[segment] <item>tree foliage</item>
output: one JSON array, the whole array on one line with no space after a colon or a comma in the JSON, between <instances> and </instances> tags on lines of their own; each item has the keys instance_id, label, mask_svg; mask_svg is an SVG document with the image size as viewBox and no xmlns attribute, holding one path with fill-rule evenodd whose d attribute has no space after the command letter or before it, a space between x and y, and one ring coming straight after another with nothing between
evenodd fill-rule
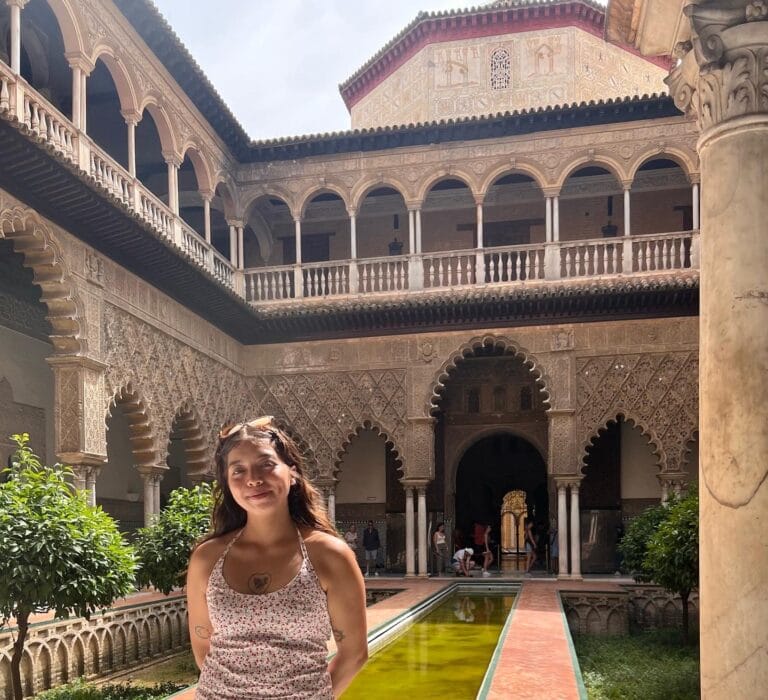
<instances>
[{"instance_id":1,"label":"tree foliage","mask_svg":"<svg viewBox=\"0 0 768 700\"><path fill-rule=\"evenodd\" d=\"M688 637L688 599L692 590L698 586L699 577L698 516L698 494L692 490L687 496L667 506L665 517L656 531L649 540L645 560L645 567L652 575L653 580L667 590L679 594L683 605L683 633L686 641Z\"/></svg>"},{"instance_id":2,"label":"tree foliage","mask_svg":"<svg viewBox=\"0 0 768 700\"><path fill-rule=\"evenodd\" d=\"M627 527L625 532L618 545L619 550L623 556L623 565L626 571L633 576L637 582L651 582L653 573L645 566L645 561L648 545L651 538L656 531L666 515L666 507L660 504L647 509L632 520Z\"/></svg>"},{"instance_id":3,"label":"tree foliage","mask_svg":"<svg viewBox=\"0 0 768 700\"><path fill-rule=\"evenodd\" d=\"M213 505L212 488L207 484L200 484L191 489L181 488L172 491L168 504L155 523L138 531L135 543L140 566L137 578L137 585L142 586L151 585L167 594L174 588L183 586L188 562L194 543L210 530Z\"/></svg>"},{"instance_id":4,"label":"tree foliage","mask_svg":"<svg viewBox=\"0 0 768 700\"><path fill-rule=\"evenodd\" d=\"M72 615L87 617L96 610L109 606L117 597L127 594L133 587L135 564L132 548L124 542L114 520L100 508L88 505L85 493L75 491L67 480L73 471L60 465L44 466L28 445L29 435L25 433L10 436L18 447L12 458L12 467L4 471L8 479L0 485L0 560L2 567L0 578L0 618L15 618L18 630L12 662L12 676L15 698L22 698L19 670L30 614L54 610L57 616Z\"/></svg>"}]
</instances>

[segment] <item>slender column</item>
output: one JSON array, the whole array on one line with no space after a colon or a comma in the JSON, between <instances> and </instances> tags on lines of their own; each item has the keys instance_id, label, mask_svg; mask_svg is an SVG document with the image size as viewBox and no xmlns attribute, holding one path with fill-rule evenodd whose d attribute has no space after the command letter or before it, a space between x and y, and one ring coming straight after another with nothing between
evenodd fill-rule
<instances>
[{"instance_id":1,"label":"slender column","mask_svg":"<svg viewBox=\"0 0 768 700\"><path fill-rule=\"evenodd\" d=\"M21 9L26 4L26 0L7 0L10 7L11 53L11 68L14 74L20 74L21 42Z\"/></svg>"},{"instance_id":2,"label":"slender column","mask_svg":"<svg viewBox=\"0 0 768 700\"><path fill-rule=\"evenodd\" d=\"M143 489L144 522L145 526L149 526L153 523L154 507L154 476L150 473L142 474L144 490Z\"/></svg>"},{"instance_id":3,"label":"slender column","mask_svg":"<svg viewBox=\"0 0 768 700\"><path fill-rule=\"evenodd\" d=\"M237 228L237 240L238 262L238 269L244 269L244 226L240 224Z\"/></svg>"},{"instance_id":4,"label":"slender column","mask_svg":"<svg viewBox=\"0 0 768 700\"><path fill-rule=\"evenodd\" d=\"M302 262L302 248L301 244L302 240L301 227L301 219L299 218L294 219L295 225L295 249L296 253L295 258L295 263L299 266Z\"/></svg>"},{"instance_id":5,"label":"slender column","mask_svg":"<svg viewBox=\"0 0 768 700\"><path fill-rule=\"evenodd\" d=\"M560 240L560 227L559 204L559 196L555 196L552 198L553 212L553 218L552 239L555 243Z\"/></svg>"},{"instance_id":6,"label":"slender column","mask_svg":"<svg viewBox=\"0 0 768 700\"><path fill-rule=\"evenodd\" d=\"M484 233L483 210L483 205L482 200L476 204L477 212L477 248L481 250L484 246Z\"/></svg>"},{"instance_id":7,"label":"slender column","mask_svg":"<svg viewBox=\"0 0 768 700\"><path fill-rule=\"evenodd\" d=\"M327 503L327 507L328 517L332 524L335 524L336 517L335 508L335 486L331 486L328 488Z\"/></svg>"},{"instance_id":8,"label":"slender column","mask_svg":"<svg viewBox=\"0 0 768 700\"><path fill-rule=\"evenodd\" d=\"M560 482L557 487L558 501L558 578L568 578L568 529L566 491L566 485Z\"/></svg>"},{"instance_id":9,"label":"slender column","mask_svg":"<svg viewBox=\"0 0 768 700\"><path fill-rule=\"evenodd\" d=\"M428 576L428 570L427 566L428 558L427 533L427 520L426 489L424 486L417 489L418 495L418 572L419 576L424 577Z\"/></svg>"},{"instance_id":10,"label":"slender column","mask_svg":"<svg viewBox=\"0 0 768 700\"><path fill-rule=\"evenodd\" d=\"M357 245L356 222L356 214L353 210L350 214L350 258L353 260L357 258Z\"/></svg>"},{"instance_id":11,"label":"slender column","mask_svg":"<svg viewBox=\"0 0 768 700\"><path fill-rule=\"evenodd\" d=\"M229 237L230 241L229 243L230 263L233 267L237 267L237 239L236 226L230 222L229 227Z\"/></svg>"},{"instance_id":12,"label":"slender column","mask_svg":"<svg viewBox=\"0 0 768 700\"><path fill-rule=\"evenodd\" d=\"M154 474L152 477L153 491L153 502L154 506L153 515L153 519L157 519L161 511L160 500L161 492L160 487L160 483L162 479L162 475L158 474Z\"/></svg>"},{"instance_id":13,"label":"slender column","mask_svg":"<svg viewBox=\"0 0 768 700\"><path fill-rule=\"evenodd\" d=\"M71 65L72 75L72 121L75 128L79 129L81 120L82 112L81 100L82 94L81 89L82 71L79 65Z\"/></svg>"},{"instance_id":14,"label":"slender column","mask_svg":"<svg viewBox=\"0 0 768 700\"><path fill-rule=\"evenodd\" d=\"M477 223L475 266L475 284L485 284L486 280L484 242L484 228L483 201L480 199L476 199L477 215L476 213Z\"/></svg>"},{"instance_id":15,"label":"slender column","mask_svg":"<svg viewBox=\"0 0 768 700\"><path fill-rule=\"evenodd\" d=\"M692 205L693 227L694 231L700 229L700 187L699 183L693 183L692 188Z\"/></svg>"},{"instance_id":16,"label":"slender column","mask_svg":"<svg viewBox=\"0 0 768 700\"><path fill-rule=\"evenodd\" d=\"M422 251L422 228L421 209L419 208L415 210L415 220L416 242L416 252L421 255Z\"/></svg>"},{"instance_id":17,"label":"slender column","mask_svg":"<svg viewBox=\"0 0 768 700\"><path fill-rule=\"evenodd\" d=\"M413 254L416 252L415 243L415 209L408 209L409 233L409 253Z\"/></svg>"},{"instance_id":18,"label":"slender column","mask_svg":"<svg viewBox=\"0 0 768 700\"><path fill-rule=\"evenodd\" d=\"M129 173L132 177L136 178L136 144L135 137L137 122L135 118L126 119L128 147L128 167Z\"/></svg>"},{"instance_id":19,"label":"slender column","mask_svg":"<svg viewBox=\"0 0 768 700\"><path fill-rule=\"evenodd\" d=\"M545 238L546 242L552 242L552 197L545 197Z\"/></svg>"},{"instance_id":20,"label":"slender column","mask_svg":"<svg viewBox=\"0 0 768 700\"><path fill-rule=\"evenodd\" d=\"M211 243L211 213L210 209L211 201L210 194L203 197L204 207L204 233L206 242L209 244Z\"/></svg>"},{"instance_id":21,"label":"slender column","mask_svg":"<svg viewBox=\"0 0 768 700\"><path fill-rule=\"evenodd\" d=\"M80 100L81 104L80 115L80 128L83 133L87 133L87 91L86 87L87 83L87 74L82 71L80 82L80 94L81 92Z\"/></svg>"},{"instance_id":22,"label":"slender column","mask_svg":"<svg viewBox=\"0 0 768 700\"><path fill-rule=\"evenodd\" d=\"M571 482L571 524L570 530L571 542L571 578L581 579L581 574L580 565L581 549L579 496L579 482Z\"/></svg>"},{"instance_id":23,"label":"slender column","mask_svg":"<svg viewBox=\"0 0 768 700\"><path fill-rule=\"evenodd\" d=\"M624 193L624 236L631 236L631 205L630 188L625 186Z\"/></svg>"},{"instance_id":24,"label":"slender column","mask_svg":"<svg viewBox=\"0 0 768 700\"><path fill-rule=\"evenodd\" d=\"M406 576L411 577L416 575L415 566L414 537L414 507L413 488L409 487L405 487L406 505L406 511L405 515L406 523Z\"/></svg>"},{"instance_id":25,"label":"slender column","mask_svg":"<svg viewBox=\"0 0 768 700\"><path fill-rule=\"evenodd\" d=\"M96 505L96 481L99 471L98 467L91 466L87 468L86 477L86 482L85 486L87 491L87 497L89 505L94 506Z\"/></svg>"},{"instance_id":26,"label":"slender column","mask_svg":"<svg viewBox=\"0 0 768 700\"><path fill-rule=\"evenodd\" d=\"M176 159L166 156L166 160L168 173L168 205L172 212L174 214L178 216L179 212L178 174L178 170L179 164Z\"/></svg>"}]
</instances>

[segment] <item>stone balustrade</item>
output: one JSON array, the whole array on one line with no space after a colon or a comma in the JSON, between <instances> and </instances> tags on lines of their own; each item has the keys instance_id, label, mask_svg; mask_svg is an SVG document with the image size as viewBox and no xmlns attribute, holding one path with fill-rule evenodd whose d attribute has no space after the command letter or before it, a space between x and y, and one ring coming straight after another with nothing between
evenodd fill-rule
<instances>
[{"instance_id":1,"label":"stone balustrade","mask_svg":"<svg viewBox=\"0 0 768 700\"><path fill-rule=\"evenodd\" d=\"M39 139L92 178L100 186L154 229L163 238L186 253L194 263L206 270L223 285L235 290L234 267L207 242L177 216L139 180L134 177L61 113L21 77L14 74L4 62L0 61L0 114L14 118Z\"/></svg>"},{"instance_id":2,"label":"stone balustrade","mask_svg":"<svg viewBox=\"0 0 768 700\"><path fill-rule=\"evenodd\" d=\"M627 237L500 247L376 258L334 261L309 264L253 268L244 270L247 300L252 303L272 303L304 297L340 297L358 294L389 294L430 289L455 289L497 284L509 284L621 275L641 275L698 269L698 231L628 236ZM294 279L302 279L301 285L294 284Z\"/></svg>"}]
</instances>

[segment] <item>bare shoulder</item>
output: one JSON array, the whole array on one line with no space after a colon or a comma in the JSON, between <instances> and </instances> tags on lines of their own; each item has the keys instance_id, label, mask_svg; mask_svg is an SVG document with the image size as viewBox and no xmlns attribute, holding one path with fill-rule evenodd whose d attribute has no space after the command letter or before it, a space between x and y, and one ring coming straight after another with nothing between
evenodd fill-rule
<instances>
[{"instance_id":1,"label":"bare shoulder","mask_svg":"<svg viewBox=\"0 0 768 700\"><path fill-rule=\"evenodd\" d=\"M190 559L190 568L202 573L209 574L215 564L234 535L234 533L228 533L224 535L207 540L196 547L192 553Z\"/></svg>"},{"instance_id":2,"label":"bare shoulder","mask_svg":"<svg viewBox=\"0 0 768 700\"><path fill-rule=\"evenodd\" d=\"M336 576L346 576L351 569L357 567L354 554L350 548L341 538L328 533L316 530L306 530L302 532L309 557L322 582L332 581Z\"/></svg>"}]
</instances>

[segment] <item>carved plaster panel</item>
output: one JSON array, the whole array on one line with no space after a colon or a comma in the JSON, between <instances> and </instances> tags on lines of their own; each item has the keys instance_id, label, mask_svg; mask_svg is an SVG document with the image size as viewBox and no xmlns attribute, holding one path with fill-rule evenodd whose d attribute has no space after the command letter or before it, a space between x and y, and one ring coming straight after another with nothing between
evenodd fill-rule
<instances>
[{"instance_id":1,"label":"carved plaster panel","mask_svg":"<svg viewBox=\"0 0 768 700\"><path fill-rule=\"evenodd\" d=\"M597 431L620 414L636 423L658 451L663 471L680 472L687 444L698 427L698 353L694 351L677 352L610 355L577 359L577 418L582 450L597 435Z\"/></svg>"}]
</instances>

